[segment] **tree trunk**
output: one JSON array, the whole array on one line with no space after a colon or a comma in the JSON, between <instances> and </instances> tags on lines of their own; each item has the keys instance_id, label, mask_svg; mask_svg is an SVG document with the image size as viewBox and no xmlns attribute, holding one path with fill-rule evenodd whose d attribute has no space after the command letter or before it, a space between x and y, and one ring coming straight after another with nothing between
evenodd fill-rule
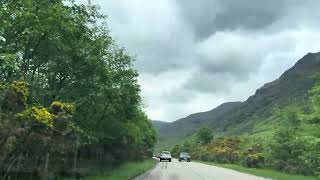
<instances>
[{"instance_id":1,"label":"tree trunk","mask_svg":"<svg viewBox=\"0 0 320 180\"><path fill-rule=\"evenodd\" d=\"M3 177L4 177L5 180L6 178L9 179L10 179L10 176L6 176L11 172L11 169L16 162L18 158L14 158L10 164L9 165L6 171L5 172Z\"/></svg>"},{"instance_id":2,"label":"tree trunk","mask_svg":"<svg viewBox=\"0 0 320 180\"><path fill-rule=\"evenodd\" d=\"M50 153L48 152L47 151L45 159L45 163L43 175L43 180L45 180L49 179L48 170L50 157Z\"/></svg>"},{"instance_id":3,"label":"tree trunk","mask_svg":"<svg viewBox=\"0 0 320 180\"><path fill-rule=\"evenodd\" d=\"M77 163L78 150L77 149L74 153L73 166L73 172L75 177L76 177Z\"/></svg>"},{"instance_id":4,"label":"tree trunk","mask_svg":"<svg viewBox=\"0 0 320 180\"><path fill-rule=\"evenodd\" d=\"M18 159L17 167L17 171L20 172L21 170L21 165L22 157L22 153L20 153Z\"/></svg>"}]
</instances>

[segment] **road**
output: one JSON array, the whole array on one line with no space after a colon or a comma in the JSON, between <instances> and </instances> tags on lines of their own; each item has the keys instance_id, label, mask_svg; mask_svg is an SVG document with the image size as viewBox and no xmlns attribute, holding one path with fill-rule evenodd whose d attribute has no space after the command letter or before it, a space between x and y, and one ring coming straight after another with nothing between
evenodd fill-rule
<instances>
[{"instance_id":1,"label":"road","mask_svg":"<svg viewBox=\"0 0 320 180\"><path fill-rule=\"evenodd\" d=\"M152 170L134 179L135 180L267 180L263 178L243 173L228 169L212 166L194 162L180 162L173 158L172 162L161 162Z\"/></svg>"}]
</instances>

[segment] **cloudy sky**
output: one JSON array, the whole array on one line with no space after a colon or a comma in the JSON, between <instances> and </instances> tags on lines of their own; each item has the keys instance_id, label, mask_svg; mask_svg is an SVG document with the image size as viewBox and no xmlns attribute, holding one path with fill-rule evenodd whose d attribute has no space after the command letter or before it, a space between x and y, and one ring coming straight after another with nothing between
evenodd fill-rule
<instances>
[{"instance_id":1,"label":"cloudy sky","mask_svg":"<svg viewBox=\"0 0 320 180\"><path fill-rule=\"evenodd\" d=\"M244 101L265 83L275 80L286 70L292 66L301 57L309 52L320 52L320 13L319 9L320 5L320 0L151 0L90 0L95 4L100 4L102 12L108 15L108 25L112 36L118 44L125 47L129 54L136 57L136 67L140 74L139 81L142 88L142 94L146 107L146 112L152 120L173 121L193 113L212 109L222 103L230 101Z\"/></svg>"}]
</instances>

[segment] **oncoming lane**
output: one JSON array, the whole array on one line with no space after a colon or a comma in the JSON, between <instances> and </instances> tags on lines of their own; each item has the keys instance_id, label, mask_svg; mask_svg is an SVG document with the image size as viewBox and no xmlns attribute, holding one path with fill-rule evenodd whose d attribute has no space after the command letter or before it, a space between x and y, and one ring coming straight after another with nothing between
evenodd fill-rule
<instances>
[{"instance_id":1,"label":"oncoming lane","mask_svg":"<svg viewBox=\"0 0 320 180\"><path fill-rule=\"evenodd\" d=\"M232 170L222 168L193 162L180 162L176 159L172 159L172 162L159 162L157 166L151 171L136 178L135 180L230 180L266 180L263 178L247 174L242 173Z\"/></svg>"}]
</instances>

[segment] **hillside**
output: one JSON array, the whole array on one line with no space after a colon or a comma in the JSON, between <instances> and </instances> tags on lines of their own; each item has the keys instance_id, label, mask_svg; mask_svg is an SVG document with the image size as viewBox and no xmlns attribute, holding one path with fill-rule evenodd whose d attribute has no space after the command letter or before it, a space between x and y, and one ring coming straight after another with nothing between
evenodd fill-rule
<instances>
[{"instance_id":1,"label":"hillside","mask_svg":"<svg viewBox=\"0 0 320 180\"><path fill-rule=\"evenodd\" d=\"M204 126L210 123L211 122L219 120L219 117L233 109L237 107L242 103L240 102L229 102L221 105L216 108L206 112L204 112L192 114L184 118L183 118L171 123L168 123L160 128L156 126L154 127L157 129L160 143L167 145L171 145L177 141L177 140L182 139L191 135L200 127Z\"/></svg>"},{"instance_id":2,"label":"hillside","mask_svg":"<svg viewBox=\"0 0 320 180\"><path fill-rule=\"evenodd\" d=\"M170 123L162 121L157 120L153 120L152 123L157 132L158 132L158 134L160 129Z\"/></svg>"},{"instance_id":3,"label":"hillside","mask_svg":"<svg viewBox=\"0 0 320 180\"><path fill-rule=\"evenodd\" d=\"M279 107L280 108L292 103L299 104L305 104L308 98L308 92L314 85L315 81L313 77L316 73L320 72L320 53L309 53L297 62L293 67L288 70L276 80L270 83L265 84L262 88L258 89L254 95L248 98L248 100L244 102L236 109L224 115L220 121L210 122L209 126L215 130L223 133L232 135L235 134L242 134L246 133L251 134L257 133L257 126L259 126L270 123L272 119L271 114L274 108ZM270 129L266 129L267 132Z\"/></svg>"},{"instance_id":4,"label":"hillside","mask_svg":"<svg viewBox=\"0 0 320 180\"><path fill-rule=\"evenodd\" d=\"M264 127L268 127L268 124L272 123L271 111L276 107L283 107L291 103L295 103L304 104L308 98L308 92L315 83L312 77L315 73L320 72L320 53L309 53L297 62L293 67L288 70L278 79L270 83L265 84L262 88L258 89L254 95L250 97L244 102L228 103L224 104L213 110L207 112L194 114L169 124L159 129L160 144L166 144L171 145L182 139L191 135L201 126L209 126L215 133L230 135L251 134L257 134L266 131L270 131L270 128L262 128Z\"/></svg>"}]
</instances>

